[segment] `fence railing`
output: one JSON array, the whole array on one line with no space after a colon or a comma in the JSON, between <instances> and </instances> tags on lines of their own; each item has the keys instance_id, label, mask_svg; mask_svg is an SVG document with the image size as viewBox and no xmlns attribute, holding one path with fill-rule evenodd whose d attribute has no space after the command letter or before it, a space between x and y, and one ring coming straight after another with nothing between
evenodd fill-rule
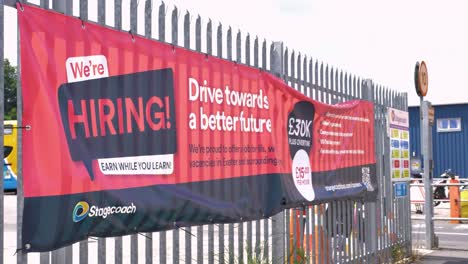
<instances>
[{"instance_id":1,"label":"fence railing","mask_svg":"<svg viewBox=\"0 0 468 264\"><path fill-rule=\"evenodd\" d=\"M237 31L220 23L216 26L211 19L193 18L189 11L182 11L175 7L170 10L162 1L157 7L155 1L120 0L108 1L88 1L54 0L50 7L48 0L34 1L43 8L50 9L69 15L78 15L81 19L146 37L266 70L282 78L292 87L315 100L330 104L356 99L371 100L375 105L375 138L379 194L376 202L353 201L349 200L337 201L284 211L271 219L235 224L201 226L156 233L149 233L124 237L91 239L53 252L24 254L19 250L16 255L18 263L113 263L244 263L250 260L261 259L268 263L283 263L304 254L311 263L390 263L393 257L392 250L396 247L404 248L407 256L411 253L411 226L409 212L410 198L394 199L389 166L389 140L386 134L387 127L386 123L387 107L407 110L407 93L399 93L330 66L285 47L282 42L272 42ZM21 161L18 166L17 225L16 247L21 248L21 222L23 203ZM21 84L18 82L18 126L21 126ZM1 20L4 24L3 5L14 6L15 1L9 0L0 4ZM21 160L21 130L18 134L19 160ZM113 20L106 17L109 11L113 12ZM3 74L0 78L0 89L3 89ZM10 256L3 256L7 264ZM97 15L91 19L90 13ZM78 2L78 8L73 7Z\"/></svg>"}]
</instances>

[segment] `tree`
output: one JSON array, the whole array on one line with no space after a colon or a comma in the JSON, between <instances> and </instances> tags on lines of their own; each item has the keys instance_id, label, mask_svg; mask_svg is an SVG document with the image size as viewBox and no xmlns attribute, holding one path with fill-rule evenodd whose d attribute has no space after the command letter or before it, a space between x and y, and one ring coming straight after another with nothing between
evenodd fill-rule
<instances>
[{"instance_id":1,"label":"tree","mask_svg":"<svg viewBox=\"0 0 468 264\"><path fill-rule=\"evenodd\" d=\"M7 120L11 119L14 120L16 119L17 105L17 68L11 65L8 59L4 59L4 103L5 119Z\"/></svg>"}]
</instances>

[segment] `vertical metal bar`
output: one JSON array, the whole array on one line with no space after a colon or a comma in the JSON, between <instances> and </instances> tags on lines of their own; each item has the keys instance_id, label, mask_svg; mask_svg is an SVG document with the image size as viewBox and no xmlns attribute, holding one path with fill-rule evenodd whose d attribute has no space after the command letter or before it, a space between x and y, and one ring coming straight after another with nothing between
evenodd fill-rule
<instances>
[{"instance_id":1,"label":"vertical metal bar","mask_svg":"<svg viewBox=\"0 0 468 264\"><path fill-rule=\"evenodd\" d=\"M333 262L339 263L338 254L338 241L339 237L338 230L338 225L340 225L341 224L338 215L339 211L337 211L338 203L337 201L333 201L331 204L332 214L331 218L332 226L331 225L333 241L330 253L331 252ZM328 71L329 70L325 71L328 72Z\"/></svg>"},{"instance_id":2,"label":"vertical metal bar","mask_svg":"<svg viewBox=\"0 0 468 264\"><path fill-rule=\"evenodd\" d=\"M22 149L22 129L18 129L17 132L17 248L22 248L27 245L23 245L22 236L22 223L24 203L23 180L23 164L22 160L23 156ZM23 126L22 121L23 108L22 105L22 94L21 71L21 54L20 43L21 43L19 26L17 32L17 126ZM17 264L26 264L28 261L28 255L22 251L19 251L17 255ZM3 59L1 62L3 66ZM4 72L2 69L2 75ZM2 6L3 9L3 3ZM3 49L2 52L3 55ZM3 135L3 129L2 132Z\"/></svg>"},{"instance_id":3,"label":"vertical metal bar","mask_svg":"<svg viewBox=\"0 0 468 264\"><path fill-rule=\"evenodd\" d=\"M219 263L223 263L225 262L225 258L224 254L225 250L224 241L225 237L224 230L224 224L219 224L218 227L218 243L219 241L218 248L218 261Z\"/></svg>"},{"instance_id":4,"label":"vertical metal bar","mask_svg":"<svg viewBox=\"0 0 468 264\"><path fill-rule=\"evenodd\" d=\"M301 54L299 53L296 59L296 63L297 77L297 86L296 90L297 90L302 93L303 93L302 84L303 84L303 80L301 74Z\"/></svg>"},{"instance_id":5,"label":"vertical metal bar","mask_svg":"<svg viewBox=\"0 0 468 264\"><path fill-rule=\"evenodd\" d=\"M84 264L88 263L88 240L84 240L79 242L79 258L80 264L82 263Z\"/></svg>"},{"instance_id":6,"label":"vertical metal bar","mask_svg":"<svg viewBox=\"0 0 468 264\"><path fill-rule=\"evenodd\" d=\"M159 254L160 254L159 258L160 264L166 264L167 262L167 253L166 255L167 248L166 243L167 239L167 235L166 231L164 231L159 233L159 237L160 241L159 246Z\"/></svg>"},{"instance_id":7,"label":"vertical metal bar","mask_svg":"<svg viewBox=\"0 0 468 264\"><path fill-rule=\"evenodd\" d=\"M250 65L250 34L247 34L245 41L245 51L246 65Z\"/></svg>"},{"instance_id":8,"label":"vertical metal bar","mask_svg":"<svg viewBox=\"0 0 468 264\"><path fill-rule=\"evenodd\" d=\"M332 224L333 226L334 221L332 221L333 217L332 214L333 206L331 202L329 202L328 205L326 217L327 221L326 225L327 227L327 237L329 241L325 245L324 247L325 251L325 255L326 263L328 263L332 262L332 253L333 229Z\"/></svg>"},{"instance_id":9,"label":"vertical metal bar","mask_svg":"<svg viewBox=\"0 0 468 264\"><path fill-rule=\"evenodd\" d=\"M119 30L123 29L122 28L122 0L114 0L114 27Z\"/></svg>"},{"instance_id":10,"label":"vertical metal bar","mask_svg":"<svg viewBox=\"0 0 468 264\"><path fill-rule=\"evenodd\" d=\"M82 263L84 264L88 263L88 241L86 240L84 241L80 241L79 244L79 258L80 264ZM82 20L87 21L88 19L88 1L86 0L84 1L80 1L79 6L79 15Z\"/></svg>"},{"instance_id":11,"label":"vertical metal bar","mask_svg":"<svg viewBox=\"0 0 468 264\"><path fill-rule=\"evenodd\" d=\"M284 75L283 79L287 82L288 82L290 75L289 76L288 57L289 59L288 52L288 48L286 48L286 50L284 52L284 61L283 59L284 64L284 68L283 77Z\"/></svg>"},{"instance_id":12,"label":"vertical metal bar","mask_svg":"<svg viewBox=\"0 0 468 264\"><path fill-rule=\"evenodd\" d=\"M299 244L298 248L304 250L306 249L303 247L304 243L304 236L305 228L303 224L306 219L306 216L304 216L304 210L302 209L297 208L296 210L299 214L296 213L297 223L300 226L295 230L299 230L299 233L296 235L298 236L297 240L299 241ZM299 251L298 253L300 253ZM304 252L305 254L305 251Z\"/></svg>"},{"instance_id":13,"label":"vertical metal bar","mask_svg":"<svg viewBox=\"0 0 468 264\"><path fill-rule=\"evenodd\" d=\"M228 230L229 228L228 235L228 248L229 252L228 263L230 264L234 264L235 259L234 242L234 224L229 224Z\"/></svg>"},{"instance_id":14,"label":"vertical metal bar","mask_svg":"<svg viewBox=\"0 0 468 264\"><path fill-rule=\"evenodd\" d=\"M288 260L293 262L297 260L298 255L298 251L300 247L300 236L301 238L300 231L301 233L300 226L301 216L298 208L296 208L290 210L290 218L293 223L293 230L288 233L292 232L293 236L293 243L289 246L291 247L289 252L293 253L289 255L292 259Z\"/></svg>"},{"instance_id":15,"label":"vertical metal bar","mask_svg":"<svg viewBox=\"0 0 468 264\"><path fill-rule=\"evenodd\" d=\"M171 21L172 31L172 42L170 42L174 45L178 45L178 10L175 6L172 12Z\"/></svg>"},{"instance_id":16,"label":"vertical metal bar","mask_svg":"<svg viewBox=\"0 0 468 264\"><path fill-rule=\"evenodd\" d=\"M283 211L272 217L272 263L284 263L285 257L284 247L285 239L285 212ZM273 74L282 78L284 74L283 69L283 42L275 42L271 44L270 57L270 68Z\"/></svg>"},{"instance_id":17,"label":"vertical metal bar","mask_svg":"<svg viewBox=\"0 0 468 264\"><path fill-rule=\"evenodd\" d=\"M172 244L173 251L172 258L173 256L172 263L174 264L178 264L179 262L179 250L180 252L179 243L180 238L179 229L177 228L172 231L173 235L173 239Z\"/></svg>"},{"instance_id":18,"label":"vertical metal bar","mask_svg":"<svg viewBox=\"0 0 468 264\"><path fill-rule=\"evenodd\" d=\"M303 63L303 76L304 74L303 83L303 92L306 96L311 97L310 88L309 84L311 80L311 75L308 73L310 73L307 68L307 63L308 59L307 56L304 56Z\"/></svg>"},{"instance_id":19,"label":"vertical metal bar","mask_svg":"<svg viewBox=\"0 0 468 264\"><path fill-rule=\"evenodd\" d=\"M210 264L214 264L214 258L215 254L214 245L214 224L210 224L209 226L208 224L208 263ZM212 46L212 22L210 18L207 24L206 36L207 48L207 54L212 55L213 55ZM216 192L216 190L214 190L214 187L211 183L208 188L209 188L209 192L212 193Z\"/></svg>"},{"instance_id":20,"label":"vertical metal bar","mask_svg":"<svg viewBox=\"0 0 468 264\"><path fill-rule=\"evenodd\" d=\"M88 20L88 1L86 0L81 0L79 4L79 15L82 20Z\"/></svg>"},{"instance_id":21,"label":"vertical metal bar","mask_svg":"<svg viewBox=\"0 0 468 264\"><path fill-rule=\"evenodd\" d=\"M316 263L316 256L318 253L316 249L316 240L317 234L316 215L316 211L317 205L312 205L314 206L309 206L307 217L306 230L307 236L308 238L306 247L309 254L308 256L310 257L312 263Z\"/></svg>"},{"instance_id":22,"label":"vertical metal bar","mask_svg":"<svg viewBox=\"0 0 468 264\"><path fill-rule=\"evenodd\" d=\"M252 235L252 221L248 221L247 224L247 246L246 244L247 250L247 259L250 260L252 259L252 254L253 250L252 241L253 236ZM250 58L251 60L250 51L250 34L247 34L245 41L245 55L246 65L250 65Z\"/></svg>"},{"instance_id":23,"label":"vertical metal bar","mask_svg":"<svg viewBox=\"0 0 468 264\"><path fill-rule=\"evenodd\" d=\"M165 36L166 20L166 7L164 2L161 2L160 7L159 5L158 20L158 37L160 41L165 42Z\"/></svg>"},{"instance_id":24,"label":"vertical metal bar","mask_svg":"<svg viewBox=\"0 0 468 264\"><path fill-rule=\"evenodd\" d=\"M53 0L52 3L52 8L56 11L64 14L71 15L72 15L72 4L73 4L71 0Z\"/></svg>"},{"instance_id":25,"label":"vertical metal bar","mask_svg":"<svg viewBox=\"0 0 468 264\"><path fill-rule=\"evenodd\" d=\"M51 260L53 264L56 263L67 263L71 262L72 258L72 246L66 246L68 247L61 248L53 251ZM68 15L72 15L72 4L73 4L71 0L61 1L57 0L53 0L53 4L52 8L56 11ZM18 143L20 139L19 134L22 132L20 128L18 131ZM21 159L18 153L18 165L21 164L20 161ZM22 126L22 123L20 123L18 118L18 126ZM20 172L19 167L17 172ZM17 221L18 225L22 222L18 222ZM22 148L18 148L19 151ZM18 215L21 213L18 211ZM17 247L20 248L22 247Z\"/></svg>"},{"instance_id":26,"label":"vertical metal bar","mask_svg":"<svg viewBox=\"0 0 468 264\"><path fill-rule=\"evenodd\" d=\"M130 3L130 30L132 34L137 34L138 9L138 4L137 0L131 0ZM130 236L130 263L135 264L139 263L138 262L138 234L134 234Z\"/></svg>"},{"instance_id":27,"label":"vertical metal bar","mask_svg":"<svg viewBox=\"0 0 468 264\"><path fill-rule=\"evenodd\" d=\"M285 233L286 251L284 257L285 258L287 262L291 262L292 254L293 253L291 249L291 243L295 243L294 239L295 239L293 231L295 227L293 225L293 230L291 230L291 218L293 213L293 209L286 209L285 212Z\"/></svg>"},{"instance_id":28,"label":"vertical metal bar","mask_svg":"<svg viewBox=\"0 0 468 264\"><path fill-rule=\"evenodd\" d=\"M329 67L327 63L325 70L325 87L324 85L325 91L324 93L325 97L325 103L330 104L330 93L329 76Z\"/></svg>"},{"instance_id":29,"label":"vertical metal bar","mask_svg":"<svg viewBox=\"0 0 468 264\"><path fill-rule=\"evenodd\" d=\"M204 234L203 230L203 226L199 225L201 226L197 226L196 231L197 229L197 236L196 234L197 240L197 263L203 263L203 256L204 258L203 251L203 238ZM196 51L201 52L201 17L198 15L195 26L195 45Z\"/></svg>"},{"instance_id":30,"label":"vertical metal bar","mask_svg":"<svg viewBox=\"0 0 468 264\"><path fill-rule=\"evenodd\" d=\"M201 18L199 15L196 20L195 30L195 34L196 50L197 51L201 52Z\"/></svg>"},{"instance_id":31,"label":"vertical metal bar","mask_svg":"<svg viewBox=\"0 0 468 264\"><path fill-rule=\"evenodd\" d=\"M242 51L241 44L241 33L239 30L236 37L236 62L238 63L242 63L241 60L242 56L241 55L241 49Z\"/></svg>"},{"instance_id":32,"label":"vertical metal bar","mask_svg":"<svg viewBox=\"0 0 468 264\"><path fill-rule=\"evenodd\" d=\"M267 263L271 263L269 261L269 223L269 219L264 219L263 222L263 242L261 245L263 248L263 257L262 255L263 260Z\"/></svg>"},{"instance_id":33,"label":"vertical metal bar","mask_svg":"<svg viewBox=\"0 0 468 264\"><path fill-rule=\"evenodd\" d=\"M50 262L50 252L41 252L40 255L40 264L49 264Z\"/></svg>"},{"instance_id":34,"label":"vertical metal bar","mask_svg":"<svg viewBox=\"0 0 468 264\"><path fill-rule=\"evenodd\" d=\"M354 263L355 259L355 236L353 232L354 232L353 219L354 208L353 204L351 200L347 200L349 201L346 201L346 206L348 214L347 215L347 225L349 229L348 232L349 237L348 238L348 245L347 254L349 261L349 262Z\"/></svg>"},{"instance_id":35,"label":"vertical metal bar","mask_svg":"<svg viewBox=\"0 0 468 264\"><path fill-rule=\"evenodd\" d=\"M106 1L99 1L97 2L98 6L98 23L102 25L105 25L106 23L106 13L105 15L106 7Z\"/></svg>"},{"instance_id":36,"label":"vertical metal bar","mask_svg":"<svg viewBox=\"0 0 468 264\"><path fill-rule=\"evenodd\" d=\"M188 49L190 49L190 13L187 11L184 17L184 47Z\"/></svg>"},{"instance_id":37,"label":"vertical metal bar","mask_svg":"<svg viewBox=\"0 0 468 264\"><path fill-rule=\"evenodd\" d=\"M40 0L40 6L45 9L49 9L49 0Z\"/></svg>"},{"instance_id":38,"label":"vertical metal bar","mask_svg":"<svg viewBox=\"0 0 468 264\"><path fill-rule=\"evenodd\" d=\"M319 86L321 91L320 92L319 101L324 103L325 102L325 98L324 87L325 89L324 82L324 67L323 62L321 62L320 67L320 86Z\"/></svg>"},{"instance_id":39,"label":"vertical metal bar","mask_svg":"<svg viewBox=\"0 0 468 264\"><path fill-rule=\"evenodd\" d=\"M244 234L244 229L243 227L244 223L242 222L238 224L238 252L237 261L241 262L242 264L244 261L244 242L243 238Z\"/></svg>"},{"instance_id":40,"label":"vertical metal bar","mask_svg":"<svg viewBox=\"0 0 468 264\"><path fill-rule=\"evenodd\" d=\"M294 49L291 53L290 60L290 68L291 68L289 77L290 77L291 82L291 86L296 90L298 90L298 89L295 72L295 53Z\"/></svg>"},{"instance_id":41,"label":"vertical metal bar","mask_svg":"<svg viewBox=\"0 0 468 264\"><path fill-rule=\"evenodd\" d=\"M342 253L344 249L344 229L345 225L344 220L344 213L342 205L342 201L337 201L336 204L336 210L337 214L334 218L338 221L337 226L337 232L336 234L338 235L337 240L337 246L335 249L337 256L336 260L340 263L342 263ZM334 73L330 76L333 77Z\"/></svg>"},{"instance_id":42,"label":"vertical metal bar","mask_svg":"<svg viewBox=\"0 0 468 264\"><path fill-rule=\"evenodd\" d=\"M105 264L106 262L106 239L104 238L98 238L98 257L97 255L98 264Z\"/></svg>"},{"instance_id":43,"label":"vertical metal bar","mask_svg":"<svg viewBox=\"0 0 468 264\"><path fill-rule=\"evenodd\" d=\"M227 44L227 59L230 61L232 61L232 30L230 26L227 32L227 40L226 38Z\"/></svg>"},{"instance_id":44,"label":"vertical metal bar","mask_svg":"<svg viewBox=\"0 0 468 264\"><path fill-rule=\"evenodd\" d=\"M257 68L259 67L259 48L258 37L256 37L254 41L254 67Z\"/></svg>"},{"instance_id":45,"label":"vertical metal bar","mask_svg":"<svg viewBox=\"0 0 468 264\"><path fill-rule=\"evenodd\" d=\"M222 58L223 51L222 46L223 41L222 36L222 25L220 22L217 29L217 56L220 58Z\"/></svg>"},{"instance_id":46,"label":"vertical metal bar","mask_svg":"<svg viewBox=\"0 0 468 264\"><path fill-rule=\"evenodd\" d=\"M114 254L115 264L122 264L123 262L123 252L122 248L123 246L123 242L122 237L116 237L114 243L115 241L115 247Z\"/></svg>"},{"instance_id":47,"label":"vertical metal bar","mask_svg":"<svg viewBox=\"0 0 468 264\"><path fill-rule=\"evenodd\" d=\"M145 243L145 263L148 264L152 264L153 262L153 234L151 233L146 233L145 236L146 236ZM101 263L104 264L105 262ZM188 262L189 264L191 263L189 262Z\"/></svg>"},{"instance_id":48,"label":"vertical metal bar","mask_svg":"<svg viewBox=\"0 0 468 264\"><path fill-rule=\"evenodd\" d=\"M384 149L385 156L384 154L385 169L386 175L390 175L384 183L385 185L384 189L386 194L385 199L385 203L384 201L386 216L386 221L385 226L386 232L387 256L391 256L391 248L392 244L390 235L392 228L393 224L392 217L392 187L391 178L390 155L391 155L390 150L390 140L387 135L384 139L385 145L384 143L385 151ZM389 105L389 98L388 91L385 87L382 91L382 95L383 99L382 99L384 119L387 121L386 110Z\"/></svg>"},{"instance_id":49,"label":"vertical metal bar","mask_svg":"<svg viewBox=\"0 0 468 264\"><path fill-rule=\"evenodd\" d=\"M212 22L210 18L207 24L206 38L207 40L207 54L213 55L212 46Z\"/></svg>"},{"instance_id":50,"label":"vertical metal bar","mask_svg":"<svg viewBox=\"0 0 468 264\"><path fill-rule=\"evenodd\" d=\"M4 70L4 1L0 0L0 29L1 33L0 38L0 148L4 150L4 113L5 115L4 106ZM0 178L0 191L1 189L0 198L0 213L1 217L0 222L0 248L4 249L4 220L5 216L4 203L4 184L3 169L2 171L2 175ZM0 250L0 263L4 264L4 251L5 250Z\"/></svg>"},{"instance_id":51,"label":"vertical metal bar","mask_svg":"<svg viewBox=\"0 0 468 264\"><path fill-rule=\"evenodd\" d=\"M179 246L180 234L179 228L175 228L177 229L172 230L173 237L172 244L172 263L177 264L179 263L179 258L180 250ZM172 10L171 21L171 31L172 35L171 40L173 45L177 46L178 44L178 20L179 16L178 12L179 12L177 7L173 7L175 8Z\"/></svg>"},{"instance_id":52,"label":"vertical metal bar","mask_svg":"<svg viewBox=\"0 0 468 264\"><path fill-rule=\"evenodd\" d=\"M145 4L144 22L145 28L145 37L149 39L152 38L152 2L154 1L146 1ZM99 1L102 2L106 2L104 1Z\"/></svg>"},{"instance_id":53,"label":"vertical metal bar","mask_svg":"<svg viewBox=\"0 0 468 264\"><path fill-rule=\"evenodd\" d=\"M203 263L203 238L204 234L203 231L203 226L197 226L197 263Z\"/></svg>"},{"instance_id":54,"label":"vertical metal bar","mask_svg":"<svg viewBox=\"0 0 468 264\"><path fill-rule=\"evenodd\" d=\"M262 62L261 66L265 71L267 68L267 50L266 41L264 40L262 44Z\"/></svg>"},{"instance_id":55,"label":"vertical metal bar","mask_svg":"<svg viewBox=\"0 0 468 264\"><path fill-rule=\"evenodd\" d=\"M138 235L136 234L132 234L130 237L131 241L130 246L131 255L130 262L132 264L137 264L138 262Z\"/></svg>"}]
</instances>

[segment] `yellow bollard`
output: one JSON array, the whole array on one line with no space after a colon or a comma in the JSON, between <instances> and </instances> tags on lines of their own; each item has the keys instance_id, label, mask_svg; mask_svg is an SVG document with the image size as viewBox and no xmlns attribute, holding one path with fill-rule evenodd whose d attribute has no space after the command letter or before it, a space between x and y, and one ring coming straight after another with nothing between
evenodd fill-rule
<instances>
[{"instance_id":1,"label":"yellow bollard","mask_svg":"<svg viewBox=\"0 0 468 264\"><path fill-rule=\"evenodd\" d=\"M468 218L468 190L464 190L460 193L461 209L461 217L464 218Z\"/></svg>"}]
</instances>

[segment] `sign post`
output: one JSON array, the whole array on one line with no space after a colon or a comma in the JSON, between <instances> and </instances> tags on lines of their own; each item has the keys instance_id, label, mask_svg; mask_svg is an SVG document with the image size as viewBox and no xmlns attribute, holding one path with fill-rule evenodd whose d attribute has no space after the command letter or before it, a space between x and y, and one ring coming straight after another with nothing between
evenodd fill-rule
<instances>
[{"instance_id":1,"label":"sign post","mask_svg":"<svg viewBox=\"0 0 468 264\"><path fill-rule=\"evenodd\" d=\"M426 227L425 231L426 241L426 249L431 249L436 247L436 239L434 231L434 224L432 219L433 215L433 200L432 177L433 179L432 170L433 166L432 149L432 126L434 123L434 111L430 102L424 101L423 97L428 93L428 76L426 64L423 60L421 63L417 63L415 69L415 86L417 94L420 96L420 116L421 138L421 151L423 159L423 165L424 169L423 172L425 195L424 211L425 215L425 223Z\"/></svg>"}]
</instances>

